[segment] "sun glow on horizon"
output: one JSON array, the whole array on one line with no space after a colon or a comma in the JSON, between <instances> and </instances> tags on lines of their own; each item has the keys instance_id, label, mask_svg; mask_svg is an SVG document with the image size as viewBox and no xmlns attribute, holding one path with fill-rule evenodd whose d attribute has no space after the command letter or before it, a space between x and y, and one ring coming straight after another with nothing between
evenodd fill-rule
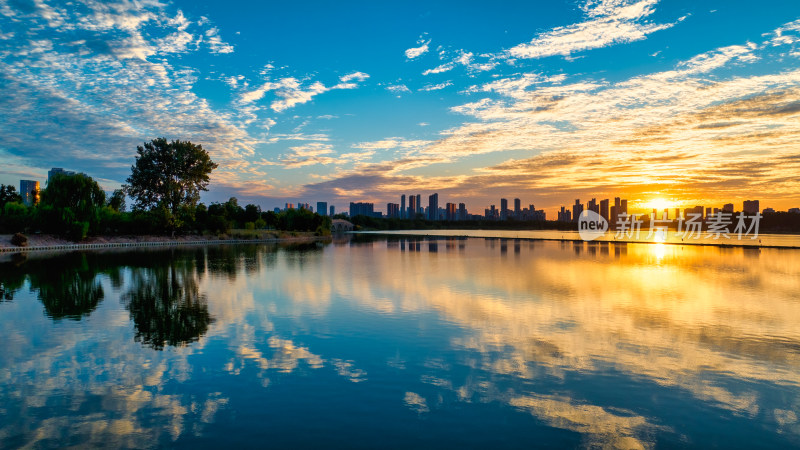
<instances>
[{"instance_id":1,"label":"sun glow on horizon","mask_svg":"<svg viewBox=\"0 0 800 450\"><path fill-rule=\"evenodd\" d=\"M655 209L659 211L676 208L680 206L680 202L672 200L668 200L663 198L655 198L640 204L640 207L647 210L651 210Z\"/></svg>"}]
</instances>

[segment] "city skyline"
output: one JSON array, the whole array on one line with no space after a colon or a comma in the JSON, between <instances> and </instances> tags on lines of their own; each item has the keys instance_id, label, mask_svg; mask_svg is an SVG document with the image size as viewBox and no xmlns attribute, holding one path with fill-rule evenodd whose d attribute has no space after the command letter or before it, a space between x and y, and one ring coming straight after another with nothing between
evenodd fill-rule
<instances>
[{"instance_id":1,"label":"city skyline","mask_svg":"<svg viewBox=\"0 0 800 450\"><path fill-rule=\"evenodd\" d=\"M375 208L375 202L349 202L349 209L339 209L344 212L349 210L349 216L358 215L352 213L354 207L365 215L394 218L411 218L413 211L429 220L475 220L482 218L501 220L512 218L518 220L546 220L547 216L545 209L536 209L533 203L529 203L527 208L523 208L521 198L513 198L513 208L509 207L508 198L499 198L500 208L496 208L496 204L487 205L483 215L471 213L464 202L455 203L447 202L444 208L438 206L438 192L428 195L428 207L421 204L422 194L408 195L409 202L406 208L406 194L400 194L400 203L387 202L385 212ZM578 199L571 205L561 205L548 220L575 221L583 210L592 210L607 219L615 217L622 213L640 214L665 213L669 216L669 211L675 211L671 217L676 218L684 212L695 211L704 217L721 211L726 212L742 211L752 214L762 211L760 200L742 200L742 209L736 209L734 203L724 203L721 207L697 205L686 208L687 202L672 202L659 198L638 204L634 203L628 209L628 199L613 197L614 205L610 206L611 198L601 199L598 204L597 198L593 197L584 204ZM312 205L315 201L285 202L283 209L279 206L262 208L275 211L298 208L308 209L323 215L335 216L336 206L332 204L328 208L328 201L316 201L316 209ZM28 206L38 201L40 183L36 180L19 180L19 193L23 199L23 203ZM76 172L54 167L47 172L48 176L45 182L45 187L53 175L58 174L74 175ZM440 215L434 217L428 208L435 204ZM785 212L800 213L800 207L788 207ZM772 207L764 207L763 211L772 213L779 211ZM714 205L721 204L715 201Z\"/></svg>"},{"instance_id":2,"label":"city skyline","mask_svg":"<svg viewBox=\"0 0 800 450\"><path fill-rule=\"evenodd\" d=\"M552 218L575 198L626 198L634 205L662 202L670 208L744 201L757 191L763 206L785 211L798 205L799 136L800 13L787 2L768 0L757 7L747 1L667 2L656 0L566 0L539 4L497 3L490 6L452 2L405 4L399 13L393 5L311 3L301 10L299 5L247 4L250 15L231 14L245 6L227 2L78 2L0 3L0 75L11 94L1 101L0 184L18 185L19 179L44 181L51 166L87 173L110 192L127 178L137 144L161 136L200 143L219 164L203 202L221 202L232 196L268 209L288 203L324 201L342 211L350 202L397 203L396 192L436 192L477 212L501 197L531 199Z\"/></svg>"}]
</instances>

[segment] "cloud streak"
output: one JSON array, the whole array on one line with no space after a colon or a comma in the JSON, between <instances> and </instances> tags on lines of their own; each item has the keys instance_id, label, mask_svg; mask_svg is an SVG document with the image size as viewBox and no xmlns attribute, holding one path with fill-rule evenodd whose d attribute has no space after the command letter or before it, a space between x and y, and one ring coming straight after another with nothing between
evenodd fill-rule
<instances>
[{"instance_id":1,"label":"cloud streak","mask_svg":"<svg viewBox=\"0 0 800 450\"><path fill-rule=\"evenodd\" d=\"M507 56L513 58L531 59L555 56L569 56L577 52L604 47L611 45L642 40L652 33L670 28L678 22L663 24L646 23L642 20L655 13L655 6L659 0L607 0L593 1L589 0L582 8L588 17L586 21L553 29L539 34L528 43L520 44L507 50Z\"/></svg>"}]
</instances>

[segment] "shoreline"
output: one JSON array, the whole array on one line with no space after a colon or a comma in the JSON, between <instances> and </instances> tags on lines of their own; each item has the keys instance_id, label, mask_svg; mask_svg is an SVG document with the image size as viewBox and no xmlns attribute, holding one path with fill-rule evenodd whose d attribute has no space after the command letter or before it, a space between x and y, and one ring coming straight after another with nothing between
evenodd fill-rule
<instances>
[{"instance_id":1,"label":"shoreline","mask_svg":"<svg viewBox=\"0 0 800 450\"><path fill-rule=\"evenodd\" d=\"M352 234L369 235L407 236L422 237L442 237L488 239L512 239L536 241L567 242L589 243L589 245L606 244L612 245L619 244L643 244L648 245L659 244L679 246L683 245L696 246L706 246L724 248L767 249L779 249L796 250L800 249L800 245L749 244L739 243L741 241L719 242L694 242L688 241L676 242L666 241L662 242L650 241L641 241L625 239L615 240L593 240L587 241L579 237L573 238L564 238L528 236L496 236L447 233L438 234L420 233L420 231L433 231L431 230L377 230L375 231L357 231ZM453 230L457 231L485 231L490 232L494 230ZM511 232L524 230L499 230Z\"/></svg>"},{"instance_id":2,"label":"shoreline","mask_svg":"<svg viewBox=\"0 0 800 450\"><path fill-rule=\"evenodd\" d=\"M22 247L16 246L10 243L10 235L0 235L0 253L24 253L44 251L62 251L89 250L111 248L158 247L204 245L262 243L311 242L327 238L327 236L316 236L312 234L291 236L283 236L273 234L269 237L239 238L231 238L221 239L217 237L189 236L170 237L166 236L134 236L94 237L82 242L75 242L63 239L50 235L39 235L29 236L29 245Z\"/></svg>"}]
</instances>

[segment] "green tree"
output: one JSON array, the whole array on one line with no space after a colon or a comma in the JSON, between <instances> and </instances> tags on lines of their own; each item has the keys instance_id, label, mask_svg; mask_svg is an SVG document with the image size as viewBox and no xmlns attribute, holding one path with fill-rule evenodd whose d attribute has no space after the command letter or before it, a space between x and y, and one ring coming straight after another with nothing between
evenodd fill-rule
<instances>
[{"instance_id":1,"label":"green tree","mask_svg":"<svg viewBox=\"0 0 800 450\"><path fill-rule=\"evenodd\" d=\"M50 179L47 187L42 193L41 208L51 220L56 220L60 226L60 231L66 231L71 234L77 239L83 238L90 229L99 223L99 212L105 205L105 193L92 178L83 174L67 175L58 174ZM49 223L47 227L55 227L57 224Z\"/></svg>"},{"instance_id":2,"label":"green tree","mask_svg":"<svg viewBox=\"0 0 800 450\"><path fill-rule=\"evenodd\" d=\"M18 195L14 186L10 185L6 185L0 184L0 212L4 209L6 203L22 202L22 196Z\"/></svg>"},{"instance_id":3,"label":"green tree","mask_svg":"<svg viewBox=\"0 0 800 450\"><path fill-rule=\"evenodd\" d=\"M134 201L135 209L150 209L158 207L165 208L175 217L183 206L196 206L200 196L200 191L205 191L209 182L209 176L213 169L218 167L203 148L188 141L173 140L169 142L164 138L157 138L138 146L136 160L132 168L132 175L127 179L126 192Z\"/></svg>"},{"instance_id":4,"label":"green tree","mask_svg":"<svg viewBox=\"0 0 800 450\"><path fill-rule=\"evenodd\" d=\"M123 189L116 189L112 194L108 201L108 206L112 209L117 212L124 212L126 208L125 193Z\"/></svg>"}]
</instances>

